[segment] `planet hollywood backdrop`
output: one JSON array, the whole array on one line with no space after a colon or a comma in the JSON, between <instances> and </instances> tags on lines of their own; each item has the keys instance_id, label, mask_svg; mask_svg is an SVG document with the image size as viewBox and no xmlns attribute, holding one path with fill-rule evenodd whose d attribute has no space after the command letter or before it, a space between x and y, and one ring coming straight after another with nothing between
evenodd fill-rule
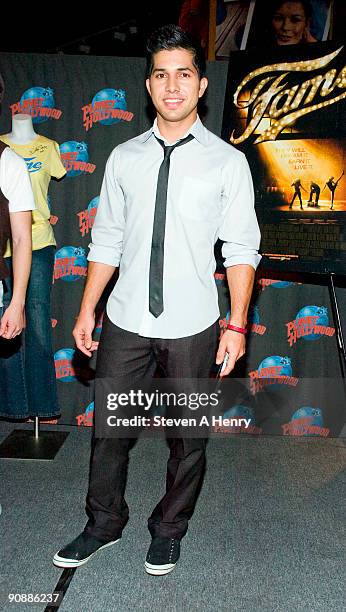
<instances>
[{"instance_id":1,"label":"planet hollywood backdrop","mask_svg":"<svg viewBox=\"0 0 346 612\"><path fill-rule=\"evenodd\" d=\"M2 53L0 69L7 84L0 126L0 134L10 132L12 115L23 111L32 114L35 131L58 142L67 176L60 181L51 181L49 201L57 244L53 284L52 321L56 369L61 415L59 423L90 427L93 417L95 355L89 362L76 353L71 333L77 316L87 270L87 254L106 160L114 147L148 129L151 124L150 108L144 86L145 64L143 59ZM327 287L291 281L276 281L261 276L256 284L250 315L247 357L237 367L236 375L249 378L259 401L251 406L230 406L227 416L251 415L250 435L266 434L336 436L341 434L345 419L341 405L327 406L307 394L303 405L273 400L272 406L264 410L260 407L261 392L259 381L278 377L282 394L305 379L340 378L340 371L336 341ZM205 103L205 125L220 136L227 75L227 61L208 64L209 90ZM219 269L215 279L218 288L221 314L220 329L224 328L230 313L230 304L223 271ZM102 326L102 307L97 315L95 339L99 337ZM339 298L345 302L344 291L339 291Z\"/></svg>"}]
</instances>

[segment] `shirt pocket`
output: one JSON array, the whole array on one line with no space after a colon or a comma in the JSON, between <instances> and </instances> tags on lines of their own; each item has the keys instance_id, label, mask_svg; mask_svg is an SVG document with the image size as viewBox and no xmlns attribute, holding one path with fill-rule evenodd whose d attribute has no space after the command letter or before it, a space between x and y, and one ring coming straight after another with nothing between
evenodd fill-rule
<instances>
[{"instance_id":1,"label":"shirt pocket","mask_svg":"<svg viewBox=\"0 0 346 612\"><path fill-rule=\"evenodd\" d=\"M182 182L178 206L180 215L196 221L207 222L215 221L221 210L221 198L215 183L190 176L185 176Z\"/></svg>"}]
</instances>

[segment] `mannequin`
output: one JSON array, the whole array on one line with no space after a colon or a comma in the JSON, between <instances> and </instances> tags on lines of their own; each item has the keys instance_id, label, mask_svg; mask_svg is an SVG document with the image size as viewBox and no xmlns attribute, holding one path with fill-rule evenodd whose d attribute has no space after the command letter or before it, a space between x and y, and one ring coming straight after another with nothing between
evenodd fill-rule
<instances>
[{"instance_id":1,"label":"mannequin","mask_svg":"<svg viewBox=\"0 0 346 612\"><path fill-rule=\"evenodd\" d=\"M26 328L20 337L17 347L7 359L0 359L0 376L11 381L11 393L7 395L7 401L0 405L0 416L13 419L38 418L56 418L60 413L58 406L51 327L51 292L56 242L50 221L50 212L48 204L48 190L51 177L61 178L67 173L61 161L58 143L35 132L31 116L27 114L17 114L12 117L12 131L0 137L0 139L25 160L28 169L36 207L32 215L32 265L25 306ZM11 268L12 254L9 245L4 256ZM6 300L11 298L11 289L6 293Z\"/></svg>"},{"instance_id":2,"label":"mannequin","mask_svg":"<svg viewBox=\"0 0 346 612\"><path fill-rule=\"evenodd\" d=\"M21 333L25 323L24 314L25 295L30 273L32 248L31 241L31 231L32 217L31 212L35 207L33 194L28 173L24 161L4 144L0 142L0 356L5 354L7 348L4 340L11 340ZM12 237L14 255L12 300L7 302L7 307L4 311L3 305L4 301L3 296L4 292L3 279L8 280L9 273L4 256L7 239ZM0 74L0 108L4 90L3 82ZM0 396L4 401L4 390L0 383ZM5 281L5 291L7 285Z\"/></svg>"},{"instance_id":3,"label":"mannequin","mask_svg":"<svg viewBox=\"0 0 346 612\"><path fill-rule=\"evenodd\" d=\"M34 130L31 116L27 114L18 114L13 116L12 121L12 131L5 136L11 143L16 144L22 145L27 144L31 142L35 139L39 137Z\"/></svg>"}]
</instances>

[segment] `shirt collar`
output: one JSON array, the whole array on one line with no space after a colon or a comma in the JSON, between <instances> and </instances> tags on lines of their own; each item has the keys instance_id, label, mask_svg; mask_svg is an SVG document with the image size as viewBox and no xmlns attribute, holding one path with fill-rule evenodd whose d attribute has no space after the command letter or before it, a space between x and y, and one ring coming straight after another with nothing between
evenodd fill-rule
<instances>
[{"instance_id":1,"label":"shirt collar","mask_svg":"<svg viewBox=\"0 0 346 612\"><path fill-rule=\"evenodd\" d=\"M190 134L192 134L198 142L205 146L207 146L208 139L207 134L207 130L202 123L198 115L195 122L189 129L181 138L183 138ZM157 119L155 119L152 127L146 132L142 134L139 138L140 142L144 143L153 135L162 140L164 140L158 129L157 124ZM173 142L169 144L174 144Z\"/></svg>"}]
</instances>

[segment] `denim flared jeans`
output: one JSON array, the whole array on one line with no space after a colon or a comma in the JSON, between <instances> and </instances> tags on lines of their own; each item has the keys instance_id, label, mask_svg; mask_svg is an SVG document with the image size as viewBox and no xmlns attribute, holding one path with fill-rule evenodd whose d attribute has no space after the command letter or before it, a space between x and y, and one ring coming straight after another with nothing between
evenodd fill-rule
<instances>
[{"instance_id":1,"label":"denim flared jeans","mask_svg":"<svg viewBox=\"0 0 346 612\"><path fill-rule=\"evenodd\" d=\"M12 419L23 419L34 416L43 417L55 417L59 414L52 342L51 309L50 303L55 249L54 245L33 251L31 273L27 291L25 312L26 316L26 328L19 336L12 340L0 339L0 416ZM4 295L4 311L9 304L12 294L12 281L7 279L6 283L8 290ZM6 258L7 265L11 268L11 258Z\"/></svg>"}]
</instances>

